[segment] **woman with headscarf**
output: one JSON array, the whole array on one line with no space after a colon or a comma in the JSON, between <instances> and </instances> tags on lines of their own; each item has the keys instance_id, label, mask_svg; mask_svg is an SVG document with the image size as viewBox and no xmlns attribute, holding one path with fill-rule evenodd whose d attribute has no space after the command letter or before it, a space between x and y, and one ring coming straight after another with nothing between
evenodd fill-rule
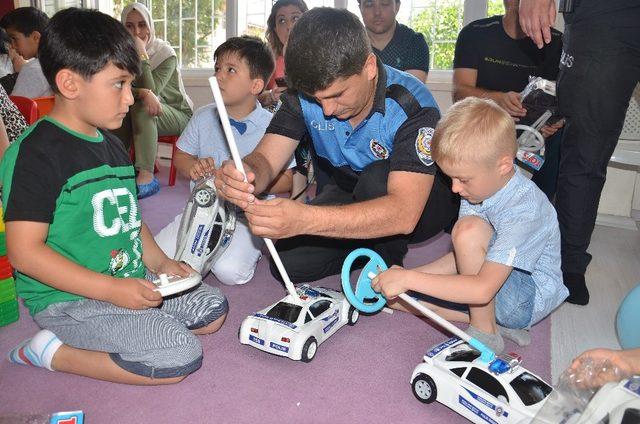
<instances>
[{"instance_id":1,"label":"woman with headscarf","mask_svg":"<svg viewBox=\"0 0 640 424\"><path fill-rule=\"evenodd\" d=\"M156 155L158 135L178 135L184 130L192 114L191 102L184 89L175 52L168 42L156 38L153 21L149 11L143 4L133 3L124 8L121 17L121 21L134 38L142 64L142 74L135 80L133 93L135 101L124 121L121 129L116 132L128 144L132 143L135 151L135 167L137 171L138 198L144 198L157 193L160 189L159 183L153 174Z\"/></svg>"}]
</instances>

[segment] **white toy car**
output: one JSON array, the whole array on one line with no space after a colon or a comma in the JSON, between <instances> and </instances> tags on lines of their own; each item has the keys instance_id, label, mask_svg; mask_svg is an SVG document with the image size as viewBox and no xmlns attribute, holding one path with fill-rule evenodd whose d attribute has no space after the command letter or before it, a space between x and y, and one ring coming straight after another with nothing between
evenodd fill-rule
<instances>
[{"instance_id":1,"label":"white toy car","mask_svg":"<svg viewBox=\"0 0 640 424\"><path fill-rule=\"evenodd\" d=\"M424 361L415 368L410 381L415 397L423 403L430 403L436 400L475 423L529 423L534 417L552 391L550 386L534 374L519 366L521 358L516 354L501 355L489 364L479 361L480 353L458 338L452 338L431 348L424 356Z\"/></svg>"},{"instance_id":2,"label":"white toy car","mask_svg":"<svg viewBox=\"0 0 640 424\"><path fill-rule=\"evenodd\" d=\"M214 186L213 179L205 179L198 182L195 186L185 208L179 228L177 240L175 259L186 263L199 273L204 276L214 263L222 254L229 244L235 229L236 217L234 206L218 197Z\"/></svg>"},{"instance_id":3,"label":"white toy car","mask_svg":"<svg viewBox=\"0 0 640 424\"><path fill-rule=\"evenodd\" d=\"M310 286L305 284L297 288L298 301L290 294L278 302L256 313L245 318L239 330L239 338L241 343L250 345L266 352L296 360L308 362L314 358L318 346L325 341L339 329L346 324L355 325L359 316L358 310L351 306L342 294L332 289Z\"/></svg>"},{"instance_id":4,"label":"white toy car","mask_svg":"<svg viewBox=\"0 0 640 424\"><path fill-rule=\"evenodd\" d=\"M617 383L614 382L605 384L592 398L583 412L575 414L563 422L563 424L590 424L597 423L620 424L635 424L640 423L640 376L635 376Z\"/></svg>"}]
</instances>

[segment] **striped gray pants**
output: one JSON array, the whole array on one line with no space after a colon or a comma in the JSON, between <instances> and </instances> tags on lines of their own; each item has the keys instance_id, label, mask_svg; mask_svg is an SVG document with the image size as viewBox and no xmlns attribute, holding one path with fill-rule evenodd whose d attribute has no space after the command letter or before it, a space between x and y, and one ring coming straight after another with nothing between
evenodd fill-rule
<instances>
[{"instance_id":1,"label":"striped gray pants","mask_svg":"<svg viewBox=\"0 0 640 424\"><path fill-rule=\"evenodd\" d=\"M123 369L138 375L154 378L167 378L187 375L199 369L202 363L202 348L198 338L190 330L204 327L224 315L228 309L228 302L219 289L203 283L194 289L183 294L165 299L160 307L143 310L135 310L119 307L107 302L90 299L76 301L55 303L35 315L34 319L41 328L51 330L63 343L76 348L109 353L112 360Z\"/></svg>"}]
</instances>

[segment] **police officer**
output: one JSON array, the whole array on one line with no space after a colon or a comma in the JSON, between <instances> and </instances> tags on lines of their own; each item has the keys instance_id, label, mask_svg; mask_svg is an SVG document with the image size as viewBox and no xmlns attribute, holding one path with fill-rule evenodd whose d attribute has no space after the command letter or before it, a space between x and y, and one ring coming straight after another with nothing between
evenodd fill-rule
<instances>
[{"instance_id":1,"label":"police officer","mask_svg":"<svg viewBox=\"0 0 640 424\"><path fill-rule=\"evenodd\" d=\"M401 264L409 243L422 241L451 226L457 216L459 200L451 191L449 183L430 157L430 144L435 126L440 116L436 103L426 87L410 75L382 64L372 52L367 33L358 18L346 10L330 8L316 8L304 14L291 31L285 57L290 91L282 96L282 104L257 148L243 160L248 182L244 183L241 173L229 161L216 171L216 187L227 198L245 210L253 234L280 240L276 245L292 282L313 281L339 272L346 255L355 247L368 247L377 251L388 264ZM263 201L255 196L266 190L287 162L305 133L311 135L314 158L332 176L321 193L308 205L281 198ZM272 264L274 276L280 276Z\"/></svg>"},{"instance_id":2,"label":"police officer","mask_svg":"<svg viewBox=\"0 0 640 424\"><path fill-rule=\"evenodd\" d=\"M558 181L556 204L562 239L562 265L564 282L570 292L567 302L583 305L589 303L589 294L585 282L585 273L592 256L586 252L594 228L600 196L606 177L606 169L621 132L631 95L640 78L640 2L636 0L561 0L560 7L566 22L557 88L560 111L567 121L561 147L561 159ZM532 38L539 48L551 41L551 26L555 20L555 0L520 0L520 23L526 34Z\"/></svg>"}]
</instances>

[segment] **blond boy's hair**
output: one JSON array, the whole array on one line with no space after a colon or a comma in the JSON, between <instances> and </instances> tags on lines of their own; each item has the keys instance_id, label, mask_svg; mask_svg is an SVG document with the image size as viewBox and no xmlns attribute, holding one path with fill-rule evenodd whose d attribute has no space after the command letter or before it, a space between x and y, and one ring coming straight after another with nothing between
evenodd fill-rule
<instances>
[{"instance_id":1,"label":"blond boy's hair","mask_svg":"<svg viewBox=\"0 0 640 424\"><path fill-rule=\"evenodd\" d=\"M454 104L438 123L433 138L431 147L432 158L437 162L459 163L464 162L492 164L500 158L507 155L515 158L517 150L515 125L511 116L491 100L469 97Z\"/></svg>"}]
</instances>

